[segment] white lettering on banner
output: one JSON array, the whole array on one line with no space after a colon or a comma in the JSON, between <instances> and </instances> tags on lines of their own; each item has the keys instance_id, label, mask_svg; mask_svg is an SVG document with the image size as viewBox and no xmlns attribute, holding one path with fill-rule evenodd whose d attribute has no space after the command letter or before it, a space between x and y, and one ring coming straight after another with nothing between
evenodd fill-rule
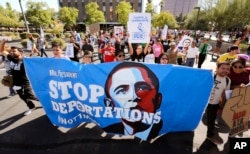
<instances>
[{"instance_id":1,"label":"white lettering on banner","mask_svg":"<svg viewBox=\"0 0 250 154\"><path fill-rule=\"evenodd\" d=\"M107 118L114 118L118 119L125 118L130 120L131 121L141 121L146 124L159 123L161 119L161 111L159 111L155 113L150 113L138 110L139 109L129 109L121 108L113 107L115 108L110 107L106 107L94 106L93 107L82 103L78 101L71 101L67 103L57 103L53 101L51 101L52 107L53 110L62 114L67 114L76 110L93 117L100 118L100 117ZM69 121L67 120L69 124Z\"/></svg>"},{"instance_id":2,"label":"white lettering on banner","mask_svg":"<svg viewBox=\"0 0 250 154\"><path fill-rule=\"evenodd\" d=\"M88 89L90 90L90 94L88 94L88 90L87 90L86 86L81 83L76 83L72 85L72 83L71 81L67 81L61 82L53 80L50 80L49 83L49 89L50 89L49 93L51 98L57 99L59 98L59 94L60 92L61 99L64 100L71 98L72 93L69 92L70 89L73 89L74 94L80 101L84 101L88 99L88 95L89 97L89 102L93 103L97 103L98 101L98 97L103 96L104 94L104 90L101 86L97 85L92 85L94 84L89 85Z\"/></svg>"}]
</instances>

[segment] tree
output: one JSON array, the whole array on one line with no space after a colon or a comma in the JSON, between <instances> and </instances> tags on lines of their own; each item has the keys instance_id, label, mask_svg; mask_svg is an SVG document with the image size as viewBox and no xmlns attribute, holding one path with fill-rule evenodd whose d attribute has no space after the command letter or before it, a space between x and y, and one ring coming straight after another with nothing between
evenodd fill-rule
<instances>
[{"instance_id":1,"label":"tree","mask_svg":"<svg viewBox=\"0 0 250 154\"><path fill-rule=\"evenodd\" d=\"M116 8L116 12L118 16L118 22L119 22L124 25L126 25L128 21L129 15L129 13L135 12L134 11L132 8L131 4L128 2L122 1L120 2L119 3Z\"/></svg>"},{"instance_id":2,"label":"tree","mask_svg":"<svg viewBox=\"0 0 250 154\"><path fill-rule=\"evenodd\" d=\"M47 3L43 2L37 2L29 1L26 3L27 9L27 11L25 12L28 22L32 25L36 27L41 27L39 26L45 27L50 25L54 22L53 17L55 13L54 13L53 9L49 9Z\"/></svg>"},{"instance_id":3,"label":"tree","mask_svg":"<svg viewBox=\"0 0 250 154\"><path fill-rule=\"evenodd\" d=\"M154 27L159 27L161 28L165 26L163 25L168 25L168 27L173 28L174 28L178 27L177 23L173 15L172 13L171 15L171 13L167 11L164 11L159 14L154 15L153 19L152 24Z\"/></svg>"},{"instance_id":4,"label":"tree","mask_svg":"<svg viewBox=\"0 0 250 154\"><path fill-rule=\"evenodd\" d=\"M0 5L0 24L1 26L12 27L16 27L23 26L23 24L20 20L20 14L15 10L13 10L10 4L10 3L7 2L6 4L6 8L4 8L4 7Z\"/></svg>"},{"instance_id":5,"label":"tree","mask_svg":"<svg viewBox=\"0 0 250 154\"><path fill-rule=\"evenodd\" d=\"M98 10L99 6L96 2L92 2L88 3L85 7L85 11L87 16L86 23L88 25L99 22L105 22L105 20L104 13L102 11Z\"/></svg>"},{"instance_id":6,"label":"tree","mask_svg":"<svg viewBox=\"0 0 250 154\"><path fill-rule=\"evenodd\" d=\"M63 7L59 9L58 17L60 21L62 21L65 25L65 27L72 27L72 26L76 25L76 23L78 15L78 10L76 8L72 7Z\"/></svg>"},{"instance_id":7,"label":"tree","mask_svg":"<svg viewBox=\"0 0 250 154\"><path fill-rule=\"evenodd\" d=\"M155 13L154 8L152 2L149 3L149 1L146 6L145 12L148 13L150 13L152 17L153 17L153 16Z\"/></svg>"}]
</instances>

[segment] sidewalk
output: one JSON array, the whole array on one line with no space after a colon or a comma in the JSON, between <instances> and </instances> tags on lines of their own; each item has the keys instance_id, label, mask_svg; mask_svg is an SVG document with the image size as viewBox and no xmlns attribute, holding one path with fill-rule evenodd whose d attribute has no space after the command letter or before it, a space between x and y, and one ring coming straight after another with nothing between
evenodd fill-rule
<instances>
[{"instance_id":1,"label":"sidewalk","mask_svg":"<svg viewBox=\"0 0 250 154\"><path fill-rule=\"evenodd\" d=\"M170 133L162 136L152 144L142 142L138 139L124 138L119 138L119 136L113 136L104 132L97 126L91 123L90 124L84 123L77 128L72 129L58 128L53 125L49 120L39 102L34 101L38 108L31 115L25 116L23 114L27 109L25 103L16 96L9 98L5 98L8 94L8 89L1 84L0 85L0 135L0 153L2 154L9 153L7 154L16 153L20 154L24 153L26 154L33 153L39 154L50 153L66 154L85 153L93 154L114 153L124 154L130 153L132 154L137 153L150 154L154 153L157 154L166 153L175 154L204 153L218 154L224 153L228 153L228 145L227 141L228 135L226 132L220 132L220 136L224 139L224 144L219 146L215 145L206 139L206 127L201 121L200 123L194 132L182 132ZM203 66L203 69L210 69L215 70L215 63L211 61L211 55L208 55L207 59ZM250 137L250 131L245 132L243 137ZM0 70L0 75L4 75L4 70Z\"/></svg>"}]
</instances>

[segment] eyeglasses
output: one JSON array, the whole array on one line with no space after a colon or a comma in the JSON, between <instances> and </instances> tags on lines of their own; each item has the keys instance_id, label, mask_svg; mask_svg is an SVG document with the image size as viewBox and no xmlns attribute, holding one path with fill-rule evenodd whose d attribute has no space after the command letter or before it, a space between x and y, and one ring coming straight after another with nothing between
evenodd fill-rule
<instances>
[{"instance_id":1,"label":"eyeglasses","mask_svg":"<svg viewBox=\"0 0 250 154\"><path fill-rule=\"evenodd\" d=\"M160 58L163 60L168 60L168 58Z\"/></svg>"},{"instance_id":2,"label":"eyeglasses","mask_svg":"<svg viewBox=\"0 0 250 154\"><path fill-rule=\"evenodd\" d=\"M233 68L237 69L237 68L241 69L245 68L242 66L233 66Z\"/></svg>"},{"instance_id":3,"label":"eyeglasses","mask_svg":"<svg viewBox=\"0 0 250 154\"><path fill-rule=\"evenodd\" d=\"M118 55L118 57L124 57L126 55Z\"/></svg>"}]
</instances>

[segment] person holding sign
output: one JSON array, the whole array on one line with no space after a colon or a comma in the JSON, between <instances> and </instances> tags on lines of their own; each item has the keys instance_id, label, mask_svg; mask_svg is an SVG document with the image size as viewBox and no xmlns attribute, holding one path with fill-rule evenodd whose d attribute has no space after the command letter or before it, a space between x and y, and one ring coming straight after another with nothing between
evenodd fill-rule
<instances>
[{"instance_id":1,"label":"person holding sign","mask_svg":"<svg viewBox=\"0 0 250 154\"><path fill-rule=\"evenodd\" d=\"M74 36L70 36L70 43L67 44L66 53L65 52L66 56L67 56L73 61L79 62L79 60L78 55L80 51L80 47L78 43L75 42L75 38Z\"/></svg>"},{"instance_id":2,"label":"person holding sign","mask_svg":"<svg viewBox=\"0 0 250 154\"><path fill-rule=\"evenodd\" d=\"M129 112L131 116L125 115L127 114L121 114L121 122L110 125L104 128L105 131L111 133L116 133L126 135L133 135L142 139L147 140L152 139L158 136L159 131L162 127L163 123L159 114L161 114L156 110L160 108L162 99L162 95L159 91L159 80L155 74L145 65L141 63L134 63L124 62L117 65L109 74L106 81L105 86L105 93L107 97L105 98L104 102L106 107L112 107L113 110L116 109L122 110L123 112ZM143 121L141 116L149 116L148 114L152 115L154 119L147 121Z\"/></svg>"},{"instance_id":3,"label":"person holding sign","mask_svg":"<svg viewBox=\"0 0 250 154\"><path fill-rule=\"evenodd\" d=\"M206 109L207 119L207 139L216 144L221 144L223 143L223 139L217 134L214 132L215 126L215 122L218 110L219 110L220 106L220 102L221 100L225 100L224 95L225 90L229 90L230 88L231 81L227 76L228 72L229 74L230 67L230 63L227 62L217 63L216 74L214 78L214 86L212 91L210 97L208 105Z\"/></svg>"}]
</instances>

